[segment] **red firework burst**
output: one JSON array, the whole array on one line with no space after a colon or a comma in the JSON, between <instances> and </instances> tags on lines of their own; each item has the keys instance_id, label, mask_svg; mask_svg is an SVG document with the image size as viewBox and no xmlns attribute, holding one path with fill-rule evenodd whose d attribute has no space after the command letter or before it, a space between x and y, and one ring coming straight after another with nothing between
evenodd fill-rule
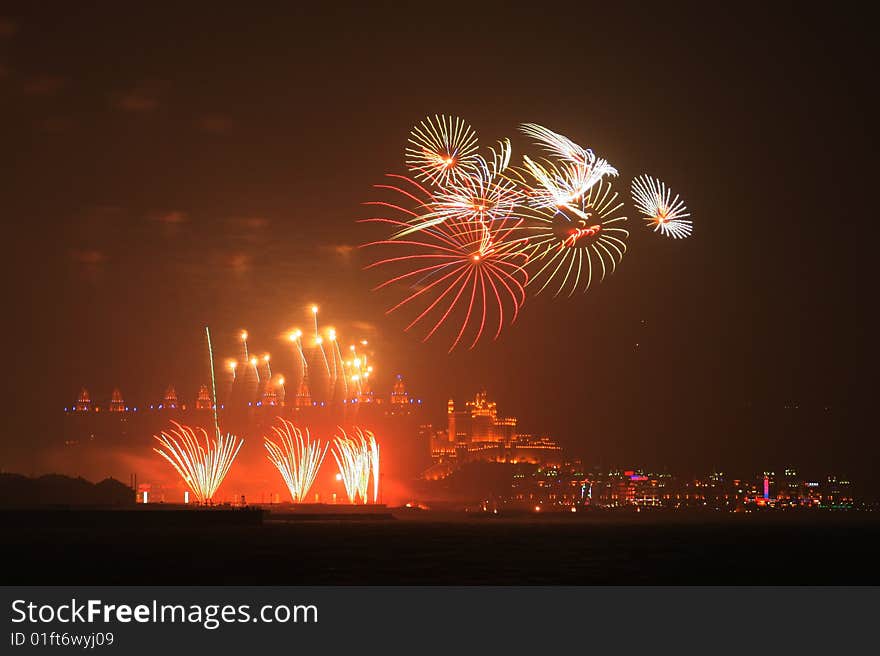
<instances>
[{"instance_id":1,"label":"red firework burst","mask_svg":"<svg viewBox=\"0 0 880 656\"><path fill-rule=\"evenodd\" d=\"M365 268L394 269L391 277L375 287L373 291L401 283L409 287L408 296L386 311L390 313L405 308L421 308L420 312L407 326L406 331L421 323L432 326L422 339L427 342L444 324L461 322L449 351L455 349L469 330L475 334L469 348L477 345L492 317L497 321L494 339L499 336L506 322L514 322L525 297L524 287L528 279L524 266L527 260L524 250L526 242L511 235L521 222L511 216L489 221L449 219L400 238L372 242L362 246L396 249L399 254L376 260ZM362 221L386 224L396 232L411 227L411 222L437 201L434 194L411 178L389 174L395 183L375 186L397 196L396 202L376 201L365 203L393 215L369 218Z\"/></svg>"}]
</instances>

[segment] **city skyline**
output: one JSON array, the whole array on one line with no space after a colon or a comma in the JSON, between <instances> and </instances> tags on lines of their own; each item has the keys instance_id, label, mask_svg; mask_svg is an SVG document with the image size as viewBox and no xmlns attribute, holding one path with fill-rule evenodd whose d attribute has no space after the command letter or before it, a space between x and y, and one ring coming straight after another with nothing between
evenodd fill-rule
<instances>
[{"instance_id":1,"label":"city skyline","mask_svg":"<svg viewBox=\"0 0 880 656\"><path fill-rule=\"evenodd\" d=\"M499 408L497 403L485 389L478 389L470 399L457 403L452 397L444 404L446 421L437 421L430 415L432 406L409 394L402 375L397 375L387 395L383 390L372 390L361 402L373 406L381 414L400 414L400 407L407 416L415 417L408 434L396 435L386 446L393 448L396 441L411 441L409 454L423 452L421 460L395 473L409 483L417 479L441 480L455 473L462 465L481 462L569 469L574 461L591 471L610 474L628 472L653 472L682 479L718 478L750 480L762 473L774 477L777 470L787 475L800 469L795 460L759 461L749 465L729 468L718 462L708 469L681 469L661 461L652 463L636 458L627 461L603 462L560 446L538 427L529 427L530 433L518 432L518 419ZM117 388L102 402L93 400L84 388L74 404L63 409L71 418L103 412L105 420L135 412L150 413L149 427L134 432L128 423L122 423L124 434L106 424L91 437L101 443L135 445L144 442L143 437L159 430L172 420L207 426L210 422L211 403L207 384L203 384L191 403L178 395L174 386L169 386L162 400L140 406L127 404ZM259 442L275 419L288 417L304 429L315 423L326 431L327 422L316 414L304 414L296 399L267 403L264 391L263 402L247 402L237 408L251 412L244 424L239 417L240 434L250 442ZM807 468L816 488L825 479L847 481L847 471ZM314 412L324 414L332 413L332 405L315 400L310 405ZM71 440L68 425L62 434L68 447L88 443L80 439ZM861 498L875 499L877 491L862 484L859 490ZM359 422L359 415L349 415L347 411L334 416L341 422ZM221 417L235 416L235 409L220 402ZM368 426L374 426L376 415L362 415ZM510 445L520 441L520 456ZM336 406L343 411L343 402L338 401ZM448 438L451 433L457 434L456 440Z\"/></svg>"}]
</instances>

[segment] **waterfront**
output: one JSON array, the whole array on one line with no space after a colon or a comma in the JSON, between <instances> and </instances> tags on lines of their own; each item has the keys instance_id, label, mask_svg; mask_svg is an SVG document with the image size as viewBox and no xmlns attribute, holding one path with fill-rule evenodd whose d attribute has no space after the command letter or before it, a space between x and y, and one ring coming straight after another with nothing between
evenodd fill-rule
<instances>
[{"instance_id":1,"label":"waterfront","mask_svg":"<svg viewBox=\"0 0 880 656\"><path fill-rule=\"evenodd\" d=\"M784 513L739 515L715 513L656 513L506 518L425 512L397 512L394 520L268 521L259 526L174 527L168 529L117 527L108 522L94 522L74 529L46 527L6 533L5 550L11 562L35 564L7 569L2 576L4 584L308 585L477 584L608 584L855 585L880 583L877 555L880 544L880 515L873 513L820 514Z\"/></svg>"}]
</instances>

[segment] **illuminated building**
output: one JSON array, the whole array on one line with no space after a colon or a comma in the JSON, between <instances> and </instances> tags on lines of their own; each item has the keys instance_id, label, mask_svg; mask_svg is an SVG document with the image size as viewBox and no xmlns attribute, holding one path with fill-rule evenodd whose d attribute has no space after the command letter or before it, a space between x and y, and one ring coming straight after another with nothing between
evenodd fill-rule
<instances>
[{"instance_id":1,"label":"illuminated building","mask_svg":"<svg viewBox=\"0 0 880 656\"><path fill-rule=\"evenodd\" d=\"M166 391L164 398L164 404L163 402L164 409L178 409L178 398L176 390L173 385L169 385Z\"/></svg>"},{"instance_id":2,"label":"illuminated building","mask_svg":"<svg viewBox=\"0 0 880 656\"><path fill-rule=\"evenodd\" d=\"M595 472L587 472L580 461L547 466L517 465L512 478L509 498L500 500L499 505L532 512L540 506L542 512L563 510L569 512L585 508L594 504L594 491L603 484L603 477Z\"/></svg>"},{"instance_id":3,"label":"illuminated building","mask_svg":"<svg viewBox=\"0 0 880 656\"><path fill-rule=\"evenodd\" d=\"M301 381L296 394L294 405L296 409L300 410L304 408L308 408L312 406L312 400L308 382L308 375L306 374Z\"/></svg>"},{"instance_id":4,"label":"illuminated building","mask_svg":"<svg viewBox=\"0 0 880 656\"><path fill-rule=\"evenodd\" d=\"M476 506L484 512L498 512L508 510L532 512L538 507L544 512L580 512L590 508L626 512L647 512L660 509L684 511L767 512L783 512L794 507L771 498L772 503L767 503L763 496L763 472L753 478L733 479L717 471L698 477L680 477L637 468L603 470L597 467L587 470L579 460L555 465L472 462L460 466L474 468L481 478L495 477L487 467L497 467L496 472L506 471L510 488L506 494L498 492L471 501L469 507ZM813 510L848 510L856 507L850 480L829 475L823 482L813 481L797 482L807 491L797 508ZM436 463L426 475L427 485L456 473L457 467L454 459ZM455 489L445 482L442 490ZM794 479L797 475L793 469L790 475Z\"/></svg>"},{"instance_id":5,"label":"illuminated building","mask_svg":"<svg viewBox=\"0 0 880 656\"><path fill-rule=\"evenodd\" d=\"M406 390L404 380L402 374L397 374L390 398L390 402L392 406L404 404L408 403L408 394Z\"/></svg>"},{"instance_id":6,"label":"illuminated building","mask_svg":"<svg viewBox=\"0 0 880 656\"><path fill-rule=\"evenodd\" d=\"M113 390L111 397L111 401L108 409L110 413L111 412L126 412L125 404L120 390L117 388Z\"/></svg>"},{"instance_id":7,"label":"illuminated building","mask_svg":"<svg viewBox=\"0 0 880 656\"><path fill-rule=\"evenodd\" d=\"M666 474L651 473L643 470L614 470L604 474L593 473L585 480L590 486L589 504L612 508L632 507L637 509L662 507L672 503L671 477Z\"/></svg>"},{"instance_id":8,"label":"illuminated building","mask_svg":"<svg viewBox=\"0 0 880 656\"><path fill-rule=\"evenodd\" d=\"M394 416L408 415L420 409L420 400L412 398L406 389L404 377L400 374L397 374L389 400L387 414Z\"/></svg>"},{"instance_id":9,"label":"illuminated building","mask_svg":"<svg viewBox=\"0 0 880 656\"><path fill-rule=\"evenodd\" d=\"M279 405L278 395L274 384L271 380L267 380L261 399L261 405L271 407Z\"/></svg>"},{"instance_id":10,"label":"illuminated building","mask_svg":"<svg viewBox=\"0 0 880 656\"><path fill-rule=\"evenodd\" d=\"M840 478L835 475L827 476L822 503L823 506L830 509L852 509L854 501L851 482L845 478Z\"/></svg>"},{"instance_id":11,"label":"illuminated building","mask_svg":"<svg viewBox=\"0 0 880 656\"><path fill-rule=\"evenodd\" d=\"M75 408L76 412L83 412L88 413L91 409L91 402L89 393L86 388L82 388L76 403Z\"/></svg>"},{"instance_id":12,"label":"illuminated building","mask_svg":"<svg viewBox=\"0 0 880 656\"><path fill-rule=\"evenodd\" d=\"M447 431L432 433L429 441L432 460L435 464L426 474L427 478L443 477L462 464L475 461L546 464L561 462L562 449L552 438L517 432L517 418L500 416L496 402L489 399L485 388L476 394L473 400L465 402L464 409L457 410L454 398L447 401Z\"/></svg>"},{"instance_id":13,"label":"illuminated building","mask_svg":"<svg viewBox=\"0 0 880 656\"><path fill-rule=\"evenodd\" d=\"M497 411L497 403L489 400L486 391L482 390L476 394L474 400L466 402L463 410L456 411L454 400L450 399L447 405L448 423L448 433L450 440L463 444L493 444L501 441L509 444L514 435L516 424L516 418L506 418L499 421Z\"/></svg>"},{"instance_id":14,"label":"illuminated building","mask_svg":"<svg viewBox=\"0 0 880 656\"><path fill-rule=\"evenodd\" d=\"M801 505L802 501L806 496L804 486L804 482L799 479L797 470L792 467L786 467L783 472L783 478L778 490L777 503L784 504L794 507Z\"/></svg>"},{"instance_id":15,"label":"illuminated building","mask_svg":"<svg viewBox=\"0 0 880 656\"><path fill-rule=\"evenodd\" d=\"M370 390L353 399L340 399L338 403L312 399L307 378L301 381L293 403L284 403L282 377L275 377L262 388L256 401L231 394L234 403L219 403L218 412L223 430L252 438L265 434L278 417L288 419L325 437L333 434L338 426L358 425L375 433L387 458L383 462L383 474L404 481L415 479L430 465L429 448L431 427L421 418L422 402L406 390L403 376L396 376L389 396L377 396ZM192 402L181 401L173 385L167 388L161 400L139 406L126 406L118 390L114 390L109 406L94 406L88 392L83 388L72 407L66 407L62 433L64 443L71 447L90 444L125 443L130 441L139 448L151 444L152 436L166 429L173 420L189 426L212 426L212 402L209 386L202 384Z\"/></svg>"},{"instance_id":16,"label":"illuminated building","mask_svg":"<svg viewBox=\"0 0 880 656\"><path fill-rule=\"evenodd\" d=\"M197 410L210 410L212 407L212 403L209 389L207 385L201 385L198 394L195 406Z\"/></svg>"},{"instance_id":17,"label":"illuminated building","mask_svg":"<svg viewBox=\"0 0 880 656\"><path fill-rule=\"evenodd\" d=\"M770 503L772 499L775 502L776 490L776 474L771 471L764 471L759 477L758 481L760 494L765 503Z\"/></svg>"},{"instance_id":18,"label":"illuminated building","mask_svg":"<svg viewBox=\"0 0 880 656\"><path fill-rule=\"evenodd\" d=\"M447 403L447 412L448 416L447 423L448 426L447 431L447 441L454 444L457 438L457 419L454 400L450 398Z\"/></svg>"},{"instance_id":19,"label":"illuminated building","mask_svg":"<svg viewBox=\"0 0 880 656\"><path fill-rule=\"evenodd\" d=\"M515 417L497 419L493 425L491 434L495 441L499 441L503 443L508 444L515 441L526 442L532 436L516 433L517 421ZM539 438L540 441L548 438Z\"/></svg>"},{"instance_id":20,"label":"illuminated building","mask_svg":"<svg viewBox=\"0 0 880 656\"><path fill-rule=\"evenodd\" d=\"M476 393L475 400L465 403L466 411L470 418L470 429L469 442L495 442L495 424L497 420L497 407L495 401L488 401L486 389ZM514 427L517 420L513 419Z\"/></svg>"}]
</instances>

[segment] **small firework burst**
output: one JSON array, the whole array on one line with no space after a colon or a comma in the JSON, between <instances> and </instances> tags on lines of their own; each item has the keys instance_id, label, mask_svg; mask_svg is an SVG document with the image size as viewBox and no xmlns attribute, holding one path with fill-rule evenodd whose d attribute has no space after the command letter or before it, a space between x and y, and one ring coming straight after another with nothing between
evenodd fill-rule
<instances>
[{"instance_id":1,"label":"small firework burst","mask_svg":"<svg viewBox=\"0 0 880 656\"><path fill-rule=\"evenodd\" d=\"M436 115L433 117L429 116L412 128L405 153L407 166L417 179L441 185L476 172L478 166L477 145L477 137L471 126L458 117Z\"/></svg>"},{"instance_id":2,"label":"small firework burst","mask_svg":"<svg viewBox=\"0 0 880 656\"><path fill-rule=\"evenodd\" d=\"M645 219L655 232L659 232L665 236L680 239L689 237L693 231L692 222L686 218L691 216L687 211L685 204L677 194L672 198L672 191L660 180L647 175L642 175L632 180L632 197L637 209L643 214Z\"/></svg>"}]
</instances>

